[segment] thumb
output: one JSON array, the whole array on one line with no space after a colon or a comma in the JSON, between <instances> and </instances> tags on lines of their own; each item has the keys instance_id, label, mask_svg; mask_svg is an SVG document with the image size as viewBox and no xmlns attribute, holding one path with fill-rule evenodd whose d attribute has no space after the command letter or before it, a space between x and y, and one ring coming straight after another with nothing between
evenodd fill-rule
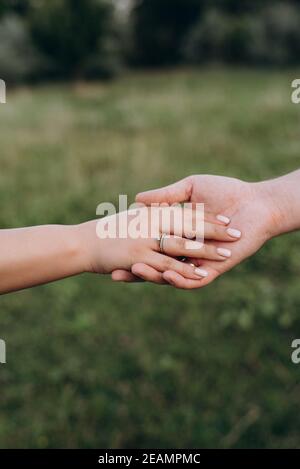
<instances>
[{"instance_id":1,"label":"thumb","mask_svg":"<svg viewBox=\"0 0 300 469\"><path fill-rule=\"evenodd\" d=\"M192 193L193 187L193 182L192 175L168 186L158 189L139 193L136 197L136 202L141 203L148 205L152 203L167 203L169 204L185 202L189 201Z\"/></svg>"}]
</instances>

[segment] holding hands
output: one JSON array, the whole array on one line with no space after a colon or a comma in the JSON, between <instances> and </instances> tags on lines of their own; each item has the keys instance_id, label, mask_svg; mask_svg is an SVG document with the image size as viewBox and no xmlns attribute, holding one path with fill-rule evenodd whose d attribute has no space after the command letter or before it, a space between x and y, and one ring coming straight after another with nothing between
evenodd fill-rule
<instances>
[{"instance_id":1,"label":"holding hands","mask_svg":"<svg viewBox=\"0 0 300 469\"><path fill-rule=\"evenodd\" d=\"M177 287L186 289L199 288L206 285L250 256L260 249L266 241L283 233L299 229L300 225L300 170L295 172L274 180L252 183L248 183L237 179L219 176L203 175L191 176L164 188L138 194L136 200L145 204L165 202L169 204L188 201L193 202L202 202L209 211L227 217L233 229L232 233L238 234L237 227L243 234L238 242L230 244L231 256L226 262L217 262L212 259L198 259L193 254L189 260L209 274L202 280L192 281L185 278L178 272L169 269L161 274L149 269L147 265L140 263L132 266L132 274L122 271L113 272L113 279L117 281L135 281L137 277L157 283L165 282ZM212 238L214 247L218 249L227 249L228 245L225 239ZM206 245L212 245L210 239Z\"/></svg>"},{"instance_id":2,"label":"holding hands","mask_svg":"<svg viewBox=\"0 0 300 469\"><path fill-rule=\"evenodd\" d=\"M257 183L248 183L237 179L207 175L191 176L164 188L139 194L136 201L146 205L105 218L72 226L50 225L16 229L0 230L0 293L21 289L85 272L112 274L113 281L129 281L146 280L159 284L168 283L179 288L190 289L199 288L206 285L256 252L268 240L277 235L300 229L300 170L274 180ZM132 224L141 235L133 235L129 228ZM105 235L112 228L117 231L114 236ZM198 203L204 204L204 213L197 208ZM189 207L174 205L190 201Z\"/></svg>"},{"instance_id":3,"label":"holding hands","mask_svg":"<svg viewBox=\"0 0 300 469\"><path fill-rule=\"evenodd\" d=\"M169 272L191 285L198 285L200 279L205 279L209 274L202 266L203 261L211 261L217 264L226 262L231 255L229 247L241 234L227 227L228 219L213 213L204 213L191 207L165 206L148 207L144 206L133 210L121 212L99 220L90 221L79 225L69 226L50 225L0 231L1 249L0 276L0 293L21 289L85 272L101 274L126 275L132 276L132 272L142 266L143 271L157 283L165 283L164 274ZM203 243L204 239L209 241Z\"/></svg>"},{"instance_id":4,"label":"holding hands","mask_svg":"<svg viewBox=\"0 0 300 469\"><path fill-rule=\"evenodd\" d=\"M200 267L203 260L210 260L217 263L223 262L231 256L231 252L228 246L240 236L240 232L227 227L227 219L210 213L203 216L202 212L195 209L178 206L170 206L145 207L123 212L112 216L86 223L80 226L80 230L83 244L87 246L86 258L88 261L86 270L98 273L110 273L118 269L124 269L125 273L131 271L134 265L144 265L148 272L155 276L156 283L163 283L163 272L171 271L183 278L192 281L196 281L208 275L206 271ZM226 248L209 242L203 243L202 238L226 243ZM129 231L132 225L139 228L138 234ZM184 262L178 258L189 258ZM193 257L193 263L188 259Z\"/></svg>"}]
</instances>

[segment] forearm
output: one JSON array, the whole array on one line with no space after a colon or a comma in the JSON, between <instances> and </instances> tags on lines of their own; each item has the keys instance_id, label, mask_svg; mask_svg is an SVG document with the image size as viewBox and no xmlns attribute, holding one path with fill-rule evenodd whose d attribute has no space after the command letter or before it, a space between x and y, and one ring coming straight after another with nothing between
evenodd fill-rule
<instances>
[{"instance_id":1,"label":"forearm","mask_svg":"<svg viewBox=\"0 0 300 469\"><path fill-rule=\"evenodd\" d=\"M4 293L29 287L53 281L78 274L85 270L81 247L80 238L77 226L72 226L47 225L27 228L0 230L0 293Z\"/></svg>"},{"instance_id":2,"label":"forearm","mask_svg":"<svg viewBox=\"0 0 300 469\"><path fill-rule=\"evenodd\" d=\"M256 185L261 192L262 196L266 202L270 204L272 214L271 217L271 237L276 236L300 229L300 170L296 170L296 171L281 177L272 180L261 182Z\"/></svg>"}]
</instances>

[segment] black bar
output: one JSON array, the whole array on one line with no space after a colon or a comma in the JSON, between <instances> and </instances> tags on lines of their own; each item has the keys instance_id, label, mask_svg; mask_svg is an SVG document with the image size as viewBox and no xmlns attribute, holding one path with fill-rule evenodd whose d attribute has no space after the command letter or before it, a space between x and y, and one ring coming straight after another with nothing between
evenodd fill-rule
<instances>
[{"instance_id":1,"label":"black bar","mask_svg":"<svg viewBox=\"0 0 300 469\"><path fill-rule=\"evenodd\" d=\"M299 450L229 450L195 449L191 450L183 449L170 449L166 450L150 449L116 450L98 449L89 450L73 449L67 450L63 449L43 450L26 449L18 450L6 450L4 449L0 451L0 467L9 467L14 464L20 467L26 467L27 465L33 467L51 468L55 467L59 464L65 467L98 467L118 465L120 467L137 467L142 465L145 467L156 465L175 465L184 464L185 466L216 467L221 468L227 464L233 467L245 468L246 467L252 468L259 464L267 464L267 467L273 466L278 467L285 467L290 463L292 467Z\"/></svg>"}]
</instances>

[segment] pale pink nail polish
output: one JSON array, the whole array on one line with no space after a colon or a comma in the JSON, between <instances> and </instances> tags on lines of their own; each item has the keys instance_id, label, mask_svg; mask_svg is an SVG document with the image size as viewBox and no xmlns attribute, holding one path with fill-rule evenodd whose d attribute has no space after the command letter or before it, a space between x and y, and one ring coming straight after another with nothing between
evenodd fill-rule
<instances>
[{"instance_id":1,"label":"pale pink nail polish","mask_svg":"<svg viewBox=\"0 0 300 469\"><path fill-rule=\"evenodd\" d=\"M229 224L231 220L229 220L231 219L227 217L222 215L218 215L217 214L216 219L219 221L227 225Z\"/></svg>"},{"instance_id":2,"label":"pale pink nail polish","mask_svg":"<svg viewBox=\"0 0 300 469\"><path fill-rule=\"evenodd\" d=\"M199 250L203 248L203 243L196 241L186 241L185 244L185 249L188 250Z\"/></svg>"},{"instance_id":3,"label":"pale pink nail polish","mask_svg":"<svg viewBox=\"0 0 300 469\"><path fill-rule=\"evenodd\" d=\"M222 256L222 257L226 257L227 258L231 257L231 251L227 249L223 248L217 248L217 250L218 254Z\"/></svg>"},{"instance_id":4,"label":"pale pink nail polish","mask_svg":"<svg viewBox=\"0 0 300 469\"><path fill-rule=\"evenodd\" d=\"M195 270L195 274L201 277L206 277L208 276L208 272L205 270L200 268L196 268Z\"/></svg>"},{"instance_id":5,"label":"pale pink nail polish","mask_svg":"<svg viewBox=\"0 0 300 469\"><path fill-rule=\"evenodd\" d=\"M241 236L241 231L235 229L229 228L228 227L227 232L231 237L236 238L240 238Z\"/></svg>"}]
</instances>

